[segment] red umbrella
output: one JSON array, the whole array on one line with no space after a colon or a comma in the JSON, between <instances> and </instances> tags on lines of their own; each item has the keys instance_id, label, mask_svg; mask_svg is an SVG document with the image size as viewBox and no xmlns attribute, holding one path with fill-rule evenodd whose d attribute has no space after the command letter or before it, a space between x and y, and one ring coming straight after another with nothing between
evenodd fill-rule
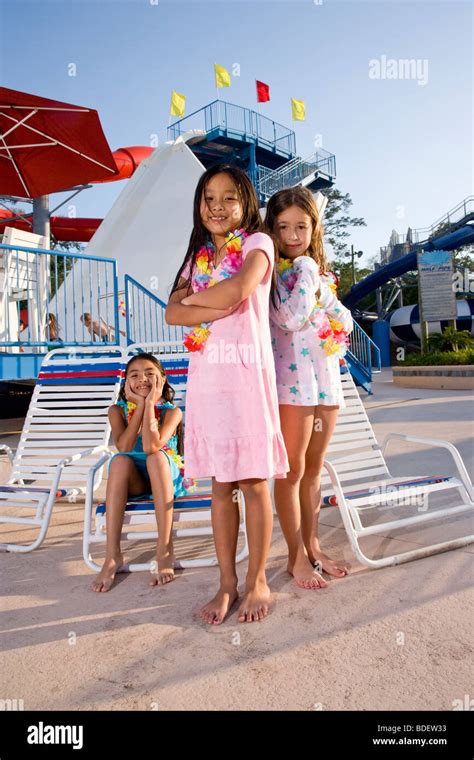
<instances>
[{"instance_id":1,"label":"red umbrella","mask_svg":"<svg viewBox=\"0 0 474 760\"><path fill-rule=\"evenodd\" d=\"M63 190L95 180L108 178L118 173L117 167L102 129L97 110L52 100L6 88L0 87L0 194L21 197L36 197Z\"/></svg>"}]
</instances>

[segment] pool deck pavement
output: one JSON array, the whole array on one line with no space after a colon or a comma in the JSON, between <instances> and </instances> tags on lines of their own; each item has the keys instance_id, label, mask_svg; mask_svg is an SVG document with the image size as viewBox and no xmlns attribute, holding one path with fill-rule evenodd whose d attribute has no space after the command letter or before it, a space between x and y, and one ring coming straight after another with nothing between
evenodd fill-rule
<instances>
[{"instance_id":1,"label":"pool deck pavement","mask_svg":"<svg viewBox=\"0 0 474 760\"><path fill-rule=\"evenodd\" d=\"M2 698L22 699L25 710L264 710L452 710L456 702L472 694L473 562L474 545L390 568L371 570L357 563L352 553L336 507L323 510L320 519L322 548L350 566L351 574L342 580L329 578L329 587L315 591L299 590L285 571L285 544L276 519L267 573L275 599L270 616L260 623L238 624L235 608L222 626L207 626L192 615L214 593L219 575L216 567L179 571L175 581L165 587L149 587L146 573L120 574L118 582L107 595L88 591L93 574L82 560L82 504L59 503L43 546L29 555L0 553L3 605L1 647ZM360 392L379 443L390 430L449 440L458 447L470 474L474 469L473 423L474 395L472 391L432 391L394 387L389 369L374 377L373 396ZM387 456L393 475L456 474L446 451L393 442ZM405 531L401 537L372 536L366 545L376 552L400 551L465 533L473 522L465 517ZM0 423L0 442L16 446L23 420L5 420ZM237 566L241 588L245 577L246 561ZM3 479L9 474L9 463L2 457L0 468Z\"/></svg>"}]
</instances>

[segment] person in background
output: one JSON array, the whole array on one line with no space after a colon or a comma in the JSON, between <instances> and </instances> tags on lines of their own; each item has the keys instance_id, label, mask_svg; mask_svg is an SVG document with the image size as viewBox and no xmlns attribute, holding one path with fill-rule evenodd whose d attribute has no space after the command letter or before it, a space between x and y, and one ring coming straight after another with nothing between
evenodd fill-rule
<instances>
[{"instance_id":1,"label":"person in background","mask_svg":"<svg viewBox=\"0 0 474 760\"><path fill-rule=\"evenodd\" d=\"M108 324L101 318L98 320L92 320L90 313L86 312L80 317L81 321L88 330L94 341L96 338L102 342L113 342L115 339L115 330L113 326ZM119 330L120 334L124 336L127 334L123 331Z\"/></svg>"},{"instance_id":2,"label":"person in background","mask_svg":"<svg viewBox=\"0 0 474 760\"><path fill-rule=\"evenodd\" d=\"M26 325L24 321L20 319L19 324L18 337L18 341L22 340L21 339L21 333L26 329ZM19 350L20 352L24 352L24 348L20 345Z\"/></svg>"},{"instance_id":3,"label":"person in background","mask_svg":"<svg viewBox=\"0 0 474 760\"><path fill-rule=\"evenodd\" d=\"M62 342L59 332L60 328L56 316L52 313L48 313L47 334L47 340L52 343L57 342Z\"/></svg>"}]
</instances>

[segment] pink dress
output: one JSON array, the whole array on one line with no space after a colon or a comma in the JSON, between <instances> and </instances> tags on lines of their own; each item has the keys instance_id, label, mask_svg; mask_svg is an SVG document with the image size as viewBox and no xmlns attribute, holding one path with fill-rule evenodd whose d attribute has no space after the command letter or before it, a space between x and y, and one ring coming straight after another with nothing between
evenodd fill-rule
<instances>
[{"instance_id":1,"label":"pink dress","mask_svg":"<svg viewBox=\"0 0 474 760\"><path fill-rule=\"evenodd\" d=\"M211 333L202 350L189 353L189 359L184 440L185 477L193 478L213 476L219 482L232 482L250 478L284 478L290 469L280 425L274 359L272 350L269 317L269 297L274 259L274 247L271 238L263 233L253 233L242 243L242 261L250 250L259 249L266 253L269 263L266 274L253 293L229 316L213 322L210 327ZM213 274L214 279L224 279L219 263ZM181 275L187 278L190 266Z\"/></svg>"}]
</instances>

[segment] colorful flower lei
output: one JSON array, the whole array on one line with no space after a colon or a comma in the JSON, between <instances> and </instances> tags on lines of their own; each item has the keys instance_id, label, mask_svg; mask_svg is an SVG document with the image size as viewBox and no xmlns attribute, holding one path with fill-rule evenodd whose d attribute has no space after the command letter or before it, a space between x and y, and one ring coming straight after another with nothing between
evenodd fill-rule
<instances>
[{"instance_id":1,"label":"colorful flower lei","mask_svg":"<svg viewBox=\"0 0 474 760\"><path fill-rule=\"evenodd\" d=\"M186 490L194 490L197 486L195 480L184 476L184 461L181 455L171 447L166 444L162 448L177 465L182 478L183 486ZM169 402L165 402L154 407L156 421L159 421L161 416L160 408L173 408L173 404ZM137 405L133 402L127 402L127 424L129 424L137 407Z\"/></svg>"},{"instance_id":2,"label":"colorful flower lei","mask_svg":"<svg viewBox=\"0 0 474 760\"><path fill-rule=\"evenodd\" d=\"M349 343L349 337L342 324L339 320L328 316L322 307L320 302L315 298L315 305L309 316L309 320L314 327L318 338L320 339L320 346L328 356L336 355L340 357L344 356L347 350ZM292 291L296 283L298 275L294 268L291 260L282 257L277 264L277 271L288 292ZM325 276L326 281L325 284L336 294L338 281L336 275L332 272L327 272Z\"/></svg>"},{"instance_id":3,"label":"colorful flower lei","mask_svg":"<svg viewBox=\"0 0 474 760\"><path fill-rule=\"evenodd\" d=\"M218 283L220 281L214 278L215 269L214 264L215 247L212 241L208 241L208 243L200 248L195 256L197 272L193 277L193 284L195 292L199 292ZM242 266L242 243L249 234L243 229L237 229L227 234L225 243L226 253L220 264L223 277L228 278L236 274ZM190 351L200 351L204 346L210 334L209 327L213 322L204 322L186 331L185 329L184 346Z\"/></svg>"},{"instance_id":4,"label":"colorful flower lei","mask_svg":"<svg viewBox=\"0 0 474 760\"><path fill-rule=\"evenodd\" d=\"M191 478L186 478L184 475L184 461L181 455L173 449L167 445L161 447L170 457L177 465L182 479L183 487L187 490L195 490L197 487L196 481Z\"/></svg>"}]
</instances>

